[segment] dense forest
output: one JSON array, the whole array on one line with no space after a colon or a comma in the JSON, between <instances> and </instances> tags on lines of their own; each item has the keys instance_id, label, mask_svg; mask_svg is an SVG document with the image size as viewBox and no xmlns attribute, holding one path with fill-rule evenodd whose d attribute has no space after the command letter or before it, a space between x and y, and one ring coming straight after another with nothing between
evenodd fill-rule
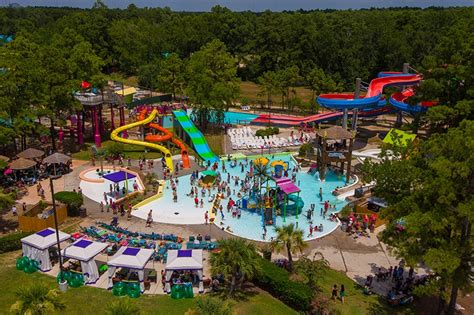
<instances>
[{"instance_id":1,"label":"dense forest","mask_svg":"<svg viewBox=\"0 0 474 315\"><path fill-rule=\"evenodd\" d=\"M217 5L208 13L187 13L173 12L166 8L148 8L140 9L131 4L126 10L108 9L99 2L91 9L85 10L69 8L4 8L0 10L0 33L23 36L40 45L50 44L58 34L69 38L78 37L90 43L94 51L104 62L103 68L105 72L119 71L129 75L139 74L140 70L154 64L167 53L177 53L183 60L212 40L218 39L224 43L231 54L237 57L241 65L237 74L243 79L255 81L266 71L277 71L294 66L298 66L300 78L305 78L315 68L319 68L345 86L353 84L355 76L367 80L374 77L379 70L400 70L403 62L408 62L415 67L421 67L429 56L435 58L437 63L456 64L472 56L465 55L467 42L471 39L474 26L474 8L386 9L351 11L310 11L274 13L233 12Z\"/></svg>"}]
</instances>

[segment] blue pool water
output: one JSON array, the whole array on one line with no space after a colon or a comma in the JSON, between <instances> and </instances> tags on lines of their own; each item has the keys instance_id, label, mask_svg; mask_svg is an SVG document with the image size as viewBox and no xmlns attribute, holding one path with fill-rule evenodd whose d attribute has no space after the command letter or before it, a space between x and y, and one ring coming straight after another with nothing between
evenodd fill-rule
<instances>
[{"instance_id":1,"label":"blue pool water","mask_svg":"<svg viewBox=\"0 0 474 315\"><path fill-rule=\"evenodd\" d=\"M258 116L258 115L247 113L229 111L224 113L224 122L230 124L247 124ZM168 128L174 127L173 126L173 121L171 115L168 115L163 117L163 127ZM187 111L189 116L192 112L192 109L191 109Z\"/></svg>"},{"instance_id":2,"label":"blue pool water","mask_svg":"<svg viewBox=\"0 0 474 315\"><path fill-rule=\"evenodd\" d=\"M318 176L310 174L304 171L299 171L296 175L296 184L301 190L300 195L304 202L303 213L298 216L287 216L285 220L279 215L276 219L276 225L279 226L290 223L298 224L298 227L304 231L305 239L313 239L330 233L337 227L337 223L323 218L320 214L320 210L323 206L318 195L320 186L323 191L323 200L328 200L331 205L335 205L335 209L330 209L328 213L340 211L346 202L336 198L330 193L338 186L343 187L346 179L329 171L324 182L319 181ZM152 202L133 212L135 216L145 219L149 210L152 209L154 220L158 222L177 224L204 224L204 213L210 210L212 203L208 201L209 196L201 197L200 188L198 193L204 202L203 208L195 207L193 198L185 195L191 191L190 175L179 177L179 183L177 187L178 197L178 202L173 202L172 191L169 187L165 188L163 197ZM267 226L266 240L262 239L263 232L261 215L247 210L242 210L240 219L232 217L231 213L226 211L228 199L224 199L221 203L224 208L224 220L218 212L215 219L215 224L223 229L229 227L233 234L249 239L263 241L270 241L276 234L272 226ZM313 227L323 224L323 232L316 232L309 236L309 223L305 215L311 204L316 205L312 222ZM225 161L226 170L232 177L237 176L241 179L245 178L245 173L250 170L248 165L242 173L240 165L231 169L230 162ZM270 160L281 160L288 163L292 170L295 166L295 162L289 154L271 156L267 155ZM231 198L235 201L239 199L237 194L240 187L235 186L231 179ZM227 173L222 172L221 167L219 167L223 180L227 180ZM210 194L216 194L218 190L214 189ZM245 163L244 158L237 161Z\"/></svg>"}]
</instances>

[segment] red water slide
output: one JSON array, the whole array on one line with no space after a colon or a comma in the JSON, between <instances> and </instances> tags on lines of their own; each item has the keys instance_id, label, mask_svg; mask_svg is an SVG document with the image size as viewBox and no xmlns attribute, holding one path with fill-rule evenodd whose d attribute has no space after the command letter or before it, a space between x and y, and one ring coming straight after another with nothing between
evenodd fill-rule
<instances>
[{"instance_id":1,"label":"red water slide","mask_svg":"<svg viewBox=\"0 0 474 315\"><path fill-rule=\"evenodd\" d=\"M173 137L173 133L167 129L159 125L160 124L150 123L148 127L156 130L162 133L161 135L157 135L147 134L145 137L145 141L152 142L156 143L169 141L173 142L176 146L180 148L183 164L183 168L190 168L190 164L188 152L185 145L180 141ZM147 114L147 109L141 111L138 120L144 120Z\"/></svg>"}]
</instances>

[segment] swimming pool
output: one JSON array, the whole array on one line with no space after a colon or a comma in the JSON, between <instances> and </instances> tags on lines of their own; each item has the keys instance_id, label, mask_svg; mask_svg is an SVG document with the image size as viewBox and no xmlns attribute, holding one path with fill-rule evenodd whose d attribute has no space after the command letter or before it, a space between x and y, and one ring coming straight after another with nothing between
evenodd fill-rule
<instances>
[{"instance_id":1,"label":"swimming pool","mask_svg":"<svg viewBox=\"0 0 474 315\"><path fill-rule=\"evenodd\" d=\"M304 202L303 213L297 217L288 215L285 220L280 216L276 216L276 227L291 223L297 224L303 231L306 240L317 238L329 234L337 227L338 223L323 218L320 212L322 205L318 195L320 186L323 191L323 200L327 200L336 207L328 212L339 212L346 202L335 197L330 193L337 187L345 186L345 178L329 171L325 181L321 182L317 175L310 174L305 171L301 171L296 174L296 184L301 190L300 195ZM146 220L149 209L153 211L154 221L173 224L204 224L204 213L211 210L212 202L209 202L207 192L205 197L200 197L203 201L203 207L195 207L193 198L186 195L191 191L190 175L179 177L179 182L177 186L178 202L173 202L172 192L168 181L162 197L147 204L134 211L133 215ZM276 234L272 226L267 226L267 232L265 240L263 240L262 215L242 209L240 219L232 217L231 213L224 210L224 217L222 221L221 214L217 214L214 223L221 228L229 227L233 234L249 239L261 241L270 241ZM305 215L311 204L315 204L316 208L312 220L312 227L323 225L323 231L314 233L309 237L309 223ZM290 170L296 166L291 154L287 154L265 155L270 161L281 160L289 164ZM245 172L249 170L249 166L244 168L243 173L240 166L232 168L229 161L225 161L226 169L231 177L238 176L242 180L245 176ZM231 197L234 201L239 199L237 195L239 189L231 183ZM227 173L222 173L223 180L227 180ZM224 199L222 204L225 209L228 201ZM210 194L216 194L217 190L213 189ZM245 163L244 158L237 161Z\"/></svg>"},{"instance_id":2,"label":"swimming pool","mask_svg":"<svg viewBox=\"0 0 474 315\"><path fill-rule=\"evenodd\" d=\"M238 112L234 111L228 111L224 113L224 122L228 124L247 124L251 122L254 119L258 117L258 115L249 113ZM192 109L188 109L187 113L189 117L192 113Z\"/></svg>"}]
</instances>

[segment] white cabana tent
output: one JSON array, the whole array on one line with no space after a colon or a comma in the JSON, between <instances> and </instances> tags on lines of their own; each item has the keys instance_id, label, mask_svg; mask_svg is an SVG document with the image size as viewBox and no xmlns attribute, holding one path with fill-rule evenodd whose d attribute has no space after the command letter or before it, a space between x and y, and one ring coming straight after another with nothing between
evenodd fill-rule
<instances>
[{"instance_id":1,"label":"white cabana tent","mask_svg":"<svg viewBox=\"0 0 474 315\"><path fill-rule=\"evenodd\" d=\"M48 249L56 245L57 243L56 230L51 228L47 228L43 230L33 234L21 239L23 256L33 259L39 262L40 270L44 272L51 270L52 266L50 258ZM60 242L67 240L71 237L70 235L59 231L59 238Z\"/></svg>"},{"instance_id":2,"label":"white cabana tent","mask_svg":"<svg viewBox=\"0 0 474 315\"><path fill-rule=\"evenodd\" d=\"M84 280L86 284L91 284L96 283L100 276L98 269L97 264L94 258L108 246L106 243L97 242L83 239L79 239L72 244L68 247L62 250L62 255L66 257L80 261Z\"/></svg>"},{"instance_id":3,"label":"white cabana tent","mask_svg":"<svg viewBox=\"0 0 474 315\"><path fill-rule=\"evenodd\" d=\"M111 289L113 286L113 277L117 268L128 268L132 271L136 271L138 274L141 292L143 293L145 289L144 282L144 271L146 263L150 260L155 250L148 249L128 247L122 246L117 252L108 263L109 268L108 270L109 274L108 289Z\"/></svg>"},{"instance_id":4,"label":"white cabana tent","mask_svg":"<svg viewBox=\"0 0 474 315\"><path fill-rule=\"evenodd\" d=\"M171 287L170 282L172 275L174 271L187 270L196 272L199 278L199 293L204 293L203 278L203 250L168 250L167 262L165 269L166 272L165 277L166 284L165 285L165 290L167 293L171 293Z\"/></svg>"}]
</instances>

